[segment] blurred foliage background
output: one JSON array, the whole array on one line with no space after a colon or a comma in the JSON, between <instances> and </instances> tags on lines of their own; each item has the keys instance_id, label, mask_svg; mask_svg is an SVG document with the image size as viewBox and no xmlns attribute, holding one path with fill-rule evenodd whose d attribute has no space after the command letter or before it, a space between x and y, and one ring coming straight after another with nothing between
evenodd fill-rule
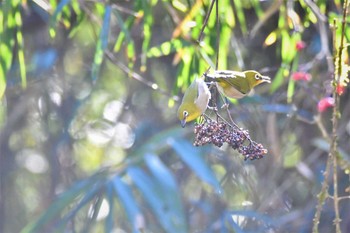
<instances>
[{"instance_id":1,"label":"blurred foliage background","mask_svg":"<svg viewBox=\"0 0 350 233\"><path fill-rule=\"evenodd\" d=\"M215 6L204 29L202 39L198 40L212 1L206 0L122 0L117 1L37 0L3 0L0 5L0 232L263 232L311 232L330 145L327 136L331 133L332 99L335 45L339 44L343 5L342 0L269 0L221 0L217 9L219 24L216 19ZM266 147L270 152L261 160L247 161L230 147L193 147L193 123L182 129L176 117L176 111L183 92L193 79L215 65L218 54L218 69L242 70L255 69L272 78L272 84L259 87L254 94L239 101L231 100L230 114L238 125L248 130L252 138ZM342 232L350 232L349 192L350 110L349 93L345 82L337 91L340 96L338 134L338 193ZM333 181L329 178L329 195L325 199L318 228L320 232L334 232ZM350 37L349 17L346 17L346 42ZM341 61L348 63L348 47ZM338 24L334 31L334 18ZM208 110L208 116L215 116Z\"/></svg>"}]
</instances>

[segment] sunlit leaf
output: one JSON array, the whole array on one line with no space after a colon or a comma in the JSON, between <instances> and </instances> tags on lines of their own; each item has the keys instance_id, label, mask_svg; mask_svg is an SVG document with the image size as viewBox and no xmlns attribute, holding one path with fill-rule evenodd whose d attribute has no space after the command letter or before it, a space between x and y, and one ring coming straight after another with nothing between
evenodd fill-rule
<instances>
[{"instance_id":1,"label":"sunlit leaf","mask_svg":"<svg viewBox=\"0 0 350 233\"><path fill-rule=\"evenodd\" d=\"M15 19L18 29L16 33L16 37L18 46L18 60L19 64L20 72L22 86L24 89L27 85L26 72L26 66L24 58L24 45L22 31L22 20L20 11L18 9L15 14Z\"/></svg>"},{"instance_id":2,"label":"sunlit leaf","mask_svg":"<svg viewBox=\"0 0 350 233\"><path fill-rule=\"evenodd\" d=\"M246 34L247 32L247 28L245 16L243 7L242 2L241 0L234 0L234 5L236 9L236 12L238 20L240 24L240 28L241 28L243 34Z\"/></svg>"},{"instance_id":3,"label":"sunlit leaf","mask_svg":"<svg viewBox=\"0 0 350 233\"><path fill-rule=\"evenodd\" d=\"M283 30L281 33L281 54L282 62L285 63L290 63L294 57L295 53L296 53L295 44L293 44L293 41L286 30Z\"/></svg>"},{"instance_id":4,"label":"sunlit leaf","mask_svg":"<svg viewBox=\"0 0 350 233\"><path fill-rule=\"evenodd\" d=\"M50 25L50 35L51 37L55 37L56 35L55 27L62 14L64 7L72 1L70 0L61 0L55 9L55 10L51 18Z\"/></svg>"},{"instance_id":5,"label":"sunlit leaf","mask_svg":"<svg viewBox=\"0 0 350 233\"><path fill-rule=\"evenodd\" d=\"M6 88L6 83L5 72L3 64L2 66L2 61L0 64L0 100L1 100L5 92Z\"/></svg>"},{"instance_id":6,"label":"sunlit leaf","mask_svg":"<svg viewBox=\"0 0 350 233\"><path fill-rule=\"evenodd\" d=\"M73 9L75 14L77 15L77 19L75 23L71 26L69 34L69 38L73 38L79 30L81 28L82 22L86 19L86 15L84 11L81 9L78 1L72 1L72 5L71 3L72 9Z\"/></svg>"},{"instance_id":7,"label":"sunlit leaf","mask_svg":"<svg viewBox=\"0 0 350 233\"><path fill-rule=\"evenodd\" d=\"M150 44L151 38L152 33L151 30L153 24L152 9L148 2L142 0L142 4L144 12L143 31L143 39L142 46L141 65L140 69L142 72L146 71L147 67L146 66L146 58L147 58L146 54Z\"/></svg>"},{"instance_id":8,"label":"sunlit leaf","mask_svg":"<svg viewBox=\"0 0 350 233\"><path fill-rule=\"evenodd\" d=\"M192 28L188 26L192 24L187 23L194 20L193 19L198 15L198 11L199 11L203 3L204 2L200 1L197 0L189 12L186 16L181 22L181 23L177 25L177 26L174 30L172 36L172 38L177 38L181 36L179 35L186 35L187 33L187 32Z\"/></svg>"},{"instance_id":9,"label":"sunlit leaf","mask_svg":"<svg viewBox=\"0 0 350 233\"><path fill-rule=\"evenodd\" d=\"M264 46L269 46L275 43L277 39L277 35L276 31L272 31L266 38L264 42Z\"/></svg>"},{"instance_id":10,"label":"sunlit leaf","mask_svg":"<svg viewBox=\"0 0 350 233\"><path fill-rule=\"evenodd\" d=\"M188 9L182 2L178 0L173 0L175 1L171 1L172 6L176 9L182 12L186 12Z\"/></svg>"},{"instance_id":11,"label":"sunlit leaf","mask_svg":"<svg viewBox=\"0 0 350 233\"><path fill-rule=\"evenodd\" d=\"M227 60L229 57L229 53L230 51L226 48L228 48L230 44L231 38L232 29L230 27L224 26L226 27L222 27L222 29L220 39L219 58L220 63L218 65L218 69L222 69L223 70L227 69L228 62Z\"/></svg>"},{"instance_id":12,"label":"sunlit leaf","mask_svg":"<svg viewBox=\"0 0 350 233\"><path fill-rule=\"evenodd\" d=\"M133 43L133 42L130 35L129 30L131 26L134 22L134 17L130 17L125 21L122 20L122 19L118 19L118 17L117 15L118 23L121 23L120 26L122 31L119 34L117 38L114 46L113 51L116 52L120 51L121 48L125 38L127 43ZM114 10L113 12L115 12ZM119 21L121 20L121 22Z\"/></svg>"},{"instance_id":13,"label":"sunlit leaf","mask_svg":"<svg viewBox=\"0 0 350 233\"><path fill-rule=\"evenodd\" d=\"M177 51L178 49L189 45L189 43L179 39L172 39L171 41L167 41L158 46L157 46L150 48L148 52L147 53L147 57L157 57L166 56L172 53Z\"/></svg>"},{"instance_id":14,"label":"sunlit leaf","mask_svg":"<svg viewBox=\"0 0 350 233\"><path fill-rule=\"evenodd\" d=\"M134 49L134 45L133 41L129 32L129 29L131 25L134 21L134 17L131 17L124 21L118 10L113 10L113 12L117 19L119 25L121 29L121 31L119 34L113 49L116 53L117 52L120 50L122 43L125 37L128 46L132 46L133 51Z\"/></svg>"},{"instance_id":15,"label":"sunlit leaf","mask_svg":"<svg viewBox=\"0 0 350 233\"><path fill-rule=\"evenodd\" d=\"M261 7L261 1L257 0L251 0L251 3L255 11L255 12L259 19L261 19L262 15L263 17L264 12Z\"/></svg>"}]
</instances>

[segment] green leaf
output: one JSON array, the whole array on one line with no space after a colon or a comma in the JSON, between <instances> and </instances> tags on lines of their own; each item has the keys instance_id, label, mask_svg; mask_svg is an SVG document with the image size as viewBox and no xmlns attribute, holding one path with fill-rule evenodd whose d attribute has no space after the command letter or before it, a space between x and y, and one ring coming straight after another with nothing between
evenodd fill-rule
<instances>
[{"instance_id":1,"label":"green leaf","mask_svg":"<svg viewBox=\"0 0 350 233\"><path fill-rule=\"evenodd\" d=\"M185 163L196 173L198 177L212 186L216 191L216 192L221 193L222 191L221 187L218 181L213 172L205 162L201 155L201 151L197 148L193 146L188 142L184 140L178 139L176 140L168 140L168 144L174 149L183 161Z\"/></svg>"},{"instance_id":2,"label":"green leaf","mask_svg":"<svg viewBox=\"0 0 350 233\"><path fill-rule=\"evenodd\" d=\"M81 208L87 205L93 198L98 197L99 199L103 199L99 197L99 193L101 189L102 185L102 183L96 183L92 186L85 192L83 197L75 207L71 209L57 225L58 228L61 228L65 226L68 222L72 220L79 210L81 210ZM98 205L98 209L93 208L93 213L94 217L96 217L98 213L99 206Z\"/></svg>"},{"instance_id":3,"label":"green leaf","mask_svg":"<svg viewBox=\"0 0 350 233\"><path fill-rule=\"evenodd\" d=\"M77 17L76 22L71 26L68 38L73 38L79 30L81 25L83 25L82 23L87 17L86 18L86 13L81 9L78 1L73 1L71 5L73 10L74 10L74 13Z\"/></svg>"},{"instance_id":4,"label":"green leaf","mask_svg":"<svg viewBox=\"0 0 350 233\"><path fill-rule=\"evenodd\" d=\"M129 167L127 170L127 174L131 177L133 181L138 188L145 199L152 209L158 220L166 232L173 233L183 232L179 226L182 223L177 222L177 217L173 213L169 204L162 195L162 189L160 184L156 182L152 179L144 172L140 168L134 167Z\"/></svg>"},{"instance_id":5,"label":"green leaf","mask_svg":"<svg viewBox=\"0 0 350 233\"><path fill-rule=\"evenodd\" d=\"M275 77L272 82L270 90L270 93L274 93L283 83L286 76L287 77L289 74L289 65L284 65L282 64L275 76Z\"/></svg>"},{"instance_id":6,"label":"green leaf","mask_svg":"<svg viewBox=\"0 0 350 233\"><path fill-rule=\"evenodd\" d=\"M106 198L109 205L109 212L106 218L105 225L105 233L111 233L114 227L114 194L113 189L114 191L114 186L111 181L106 184Z\"/></svg>"},{"instance_id":7,"label":"green leaf","mask_svg":"<svg viewBox=\"0 0 350 233\"><path fill-rule=\"evenodd\" d=\"M145 154L145 161L147 166L156 180L158 184L161 191L162 197L166 204L169 210L170 218L174 223L177 232L186 232L187 227L186 224L186 219L184 215L184 212L178 188L175 179L167 167L163 163L159 158L159 157L152 154Z\"/></svg>"},{"instance_id":8,"label":"green leaf","mask_svg":"<svg viewBox=\"0 0 350 233\"><path fill-rule=\"evenodd\" d=\"M142 49L141 62L141 66L140 70L142 71L146 71L146 61L147 57L146 55L150 44L152 33L151 29L153 24L152 9L151 5L147 2L149 1L140 0L142 1L142 5L144 12L143 31L143 38Z\"/></svg>"},{"instance_id":9,"label":"green leaf","mask_svg":"<svg viewBox=\"0 0 350 233\"><path fill-rule=\"evenodd\" d=\"M241 28L243 34L247 34L247 29L246 22L245 18L244 11L242 4L242 1L240 0L234 0L234 4L236 9L235 13L236 12L238 20L240 24L240 28Z\"/></svg>"},{"instance_id":10,"label":"green leaf","mask_svg":"<svg viewBox=\"0 0 350 233\"><path fill-rule=\"evenodd\" d=\"M126 211L130 222L131 222L133 230L133 232L138 232L138 230L140 219L143 219L142 213L136 203L136 201L133 196L132 192L128 185L124 182L121 179L117 174L113 179L112 181L114 189Z\"/></svg>"},{"instance_id":11,"label":"green leaf","mask_svg":"<svg viewBox=\"0 0 350 233\"><path fill-rule=\"evenodd\" d=\"M0 100L2 100L2 98L6 90L6 75L5 66L2 61L1 63L0 61ZM0 51L1 53L1 48Z\"/></svg>"},{"instance_id":12,"label":"green leaf","mask_svg":"<svg viewBox=\"0 0 350 233\"><path fill-rule=\"evenodd\" d=\"M153 47L149 49L147 53L147 57L157 57L166 56L177 51L180 47L181 48L188 46L189 44L182 40L178 39L174 39L170 41L167 41L158 46Z\"/></svg>"},{"instance_id":13,"label":"green leaf","mask_svg":"<svg viewBox=\"0 0 350 233\"><path fill-rule=\"evenodd\" d=\"M130 17L124 22L121 17L119 20L117 15L116 15L118 22L120 25L122 30L119 34L115 43L113 51L116 52L120 51L120 50L125 37L127 39L127 43L131 43L133 42L131 37L129 31L135 20L135 17Z\"/></svg>"},{"instance_id":14,"label":"green leaf","mask_svg":"<svg viewBox=\"0 0 350 233\"><path fill-rule=\"evenodd\" d=\"M18 46L18 60L20 69L20 73L22 86L24 89L27 85L26 74L26 67L24 55L24 45L22 31L22 21L21 14L19 8L17 8L15 14L15 19L17 27L16 36L16 38Z\"/></svg>"},{"instance_id":15,"label":"green leaf","mask_svg":"<svg viewBox=\"0 0 350 233\"><path fill-rule=\"evenodd\" d=\"M50 21L50 35L51 37L55 37L56 33L54 27L56 26L57 22L60 18L62 14L63 10L66 5L70 3L71 0L63 0L61 1L60 1L53 14Z\"/></svg>"},{"instance_id":16,"label":"green leaf","mask_svg":"<svg viewBox=\"0 0 350 233\"><path fill-rule=\"evenodd\" d=\"M97 44L95 52L94 61L92 67L92 79L95 83L98 77L103 60L104 56L104 52L107 47L108 43L108 37L110 21L111 13L111 6L106 6L105 8L102 28L100 32L99 41L98 39Z\"/></svg>"},{"instance_id":17,"label":"green leaf","mask_svg":"<svg viewBox=\"0 0 350 233\"><path fill-rule=\"evenodd\" d=\"M80 195L87 192L96 182L99 175L93 176L86 180L81 181L76 183L69 189L65 192L61 194L39 218L38 220L28 224L24 229L22 229L21 233L30 233L39 232L42 227L50 222L57 216L71 203Z\"/></svg>"},{"instance_id":18,"label":"green leaf","mask_svg":"<svg viewBox=\"0 0 350 233\"><path fill-rule=\"evenodd\" d=\"M287 103L292 103L292 98L294 94L295 88L295 82L291 77L289 80L287 92ZM299 62L299 56L297 55L293 61L292 67L291 70L292 73L296 72L298 68Z\"/></svg>"}]
</instances>

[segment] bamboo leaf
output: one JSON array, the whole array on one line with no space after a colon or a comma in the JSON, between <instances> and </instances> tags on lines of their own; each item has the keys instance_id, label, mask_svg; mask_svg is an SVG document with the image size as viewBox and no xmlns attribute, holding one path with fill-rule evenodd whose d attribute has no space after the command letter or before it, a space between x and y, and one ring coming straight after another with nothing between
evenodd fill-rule
<instances>
[{"instance_id":1,"label":"bamboo leaf","mask_svg":"<svg viewBox=\"0 0 350 233\"><path fill-rule=\"evenodd\" d=\"M270 90L270 93L274 93L283 83L286 76L287 77L289 74L289 65L284 65L282 64L275 76L275 77L272 82Z\"/></svg>"},{"instance_id":2,"label":"bamboo leaf","mask_svg":"<svg viewBox=\"0 0 350 233\"><path fill-rule=\"evenodd\" d=\"M24 58L24 45L22 31L22 21L21 14L18 6L15 13L15 18L17 30L16 33L16 38L18 46L18 60L19 64L20 72L22 87L25 88L26 88L27 84L26 75L26 66Z\"/></svg>"},{"instance_id":3,"label":"bamboo leaf","mask_svg":"<svg viewBox=\"0 0 350 233\"><path fill-rule=\"evenodd\" d=\"M114 197L113 193L114 187L112 183L110 182L109 181L106 185L106 198L109 205L109 212L106 218L105 225L105 232L108 233L112 232L112 231L114 227Z\"/></svg>"},{"instance_id":4,"label":"bamboo leaf","mask_svg":"<svg viewBox=\"0 0 350 233\"><path fill-rule=\"evenodd\" d=\"M63 209L75 200L81 194L86 192L96 183L98 176L94 176L89 179L81 181L76 183L69 189L58 197L55 202L51 204L49 208L40 216L38 220L28 224L24 229L22 229L21 233L29 233L40 232L40 229L46 224L50 222L63 211Z\"/></svg>"},{"instance_id":5,"label":"bamboo leaf","mask_svg":"<svg viewBox=\"0 0 350 233\"><path fill-rule=\"evenodd\" d=\"M211 185L216 191L216 192L220 193L222 192L221 187L213 172L208 166L205 162L200 153L201 151L194 147L188 142L184 140L179 139L177 140L168 140L168 144L174 149L183 161L185 163L196 173L196 175L204 181Z\"/></svg>"},{"instance_id":6,"label":"bamboo leaf","mask_svg":"<svg viewBox=\"0 0 350 233\"><path fill-rule=\"evenodd\" d=\"M143 221L143 217L141 212L138 206L137 205L131 190L127 184L121 180L121 178L117 175L113 178L112 182L114 189L126 211L130 222L132 223L133 232L137 232L144 227L140 225Z\"/></svg>"},{"instance_id":7,"label":"bamboo leaf","mask_svg":"<svg viewBox=\"0 0 350 233\"><path fill-rule=\"evenodd\" d=\"M152 8L148 2L149 1L146 1L142 0L142 4L144 11L144 15L143 34L144 36L142 46L141 65L141 66L140 70L144 72L145 70L146 72L146 61L147 57L146 55L150 44L152 32L151 33L151 28L153 24L152 9Z\"/></svg>"},{"instance_id":8,"label":"bamboo leaf","mask_svg":"<svg viewBox=\"0 0 350 233\"><path fill-rule=\"evenodd\" d=\"M63 0L61 1L60 1L56 8L54 8L55 10L51 18L50 23L50 28L49 33L50 31L50 35L53 39L56 35L56 32L54 28L56 27L57 22L60 18L62 14L64 7L70 3L72 1L70 0Z\"/></svg>"},{"instance_id":9,"label":"bamboo leaf","mask_svg":"<svg viewBox=\"0 0 350 233\"><path fill-rule=\"evenodd\" d=\"M237 17L240 24L240 28L241 28L243 34L247 34L247 28L244 12L243 6L242 5L242 1L240 0L234 0L234 3L236 10Z\"/></svg>"},{"instance_id":10,"label":"bamboo leaf","mask_svg":"<svg viewBox=\"0 0 350 233\"><path fill-rule=\"evenodd\" d=\"M127 170L127 174L131 177L133 181L138 188L145 199L152 209L158 220L166 232L172 233L183 232L179 227L179 223L177 221L173 221L177 219L173 214L171 208L165 200L165 199L162 195L160 184L158 184L145 173L140 169L136 167L129 167Z\"/></svg>"},{"instance_id":11,"label":"bamboo leaf","mask_svg":"<svg viewBox=\"0 0 350 233\"><path fill-rule=\"evenodd\" d=\"M158 157L152 154L145 154L145 161L147 166L156 180L158 184L161 191L163 200L164 200L169 211L170 219L172 220L177 232L186 232L187 227L186 224L186 219L184 215L184 212L180 196L179 195L179 191L175 179L169 170Z\"/></svg>"},{"instance_id":12,"label":"bamboo leaf","mask_svg":"<svg viewBox=\"0 0 350 233\"><path fill-rule=\"evenodd\" d=\"M96 82L100 71L104 56L104 51L107 47L108 43L108 38L110 21L111 13L111 6L106 6L105 8L102 29L101 29L95 52L94 61L92 67L92 78L93 82Z\"/></svg>"},{"instance_id":13,"label":"bamboo leaf","mask_svg":"<svg viewBox=\"0 0 350 233\"><path fill-rule=\"evenodd\" d=\"M147 57L158 57L170 55L171 53L175 52L180 48L182 48L188 46L189 44L182 40L178 39L171 39L173 40L164 42L158 46L153 47L149 49L147 53Z\"/></svg>"}]
</instances>

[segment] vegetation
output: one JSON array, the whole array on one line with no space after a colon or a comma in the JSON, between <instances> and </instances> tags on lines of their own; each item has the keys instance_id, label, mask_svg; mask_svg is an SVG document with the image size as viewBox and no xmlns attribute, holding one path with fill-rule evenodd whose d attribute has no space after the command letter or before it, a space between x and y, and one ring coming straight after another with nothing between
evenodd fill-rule
<instances>
[{"instance_id":1,"label":"vegetation","mask_svg":"<svg viewBox=\"0 0 350 233\"><path fill-rule=\"evenodd\" d=\"M350 106L348 101L350 20L348 0L317 1L301 0L242 1L238 0L127 0L113 1L43 0L4 0L0 5L0 232L237 232L348 232L350 224L350 143ZM271 77L272 83L257 87L254 94L239 100L226 100L211 86L212 99L204 117L195 124L190 123L181 129L176 112L183 93L195 77L207 72L209 68L241 71L253 69ZM213 139L209 126L217 129L220 140ZM210 137L211 146L201 135ZM227 141L233 134L235 139Z\"/></svg>"}]
</instances>

